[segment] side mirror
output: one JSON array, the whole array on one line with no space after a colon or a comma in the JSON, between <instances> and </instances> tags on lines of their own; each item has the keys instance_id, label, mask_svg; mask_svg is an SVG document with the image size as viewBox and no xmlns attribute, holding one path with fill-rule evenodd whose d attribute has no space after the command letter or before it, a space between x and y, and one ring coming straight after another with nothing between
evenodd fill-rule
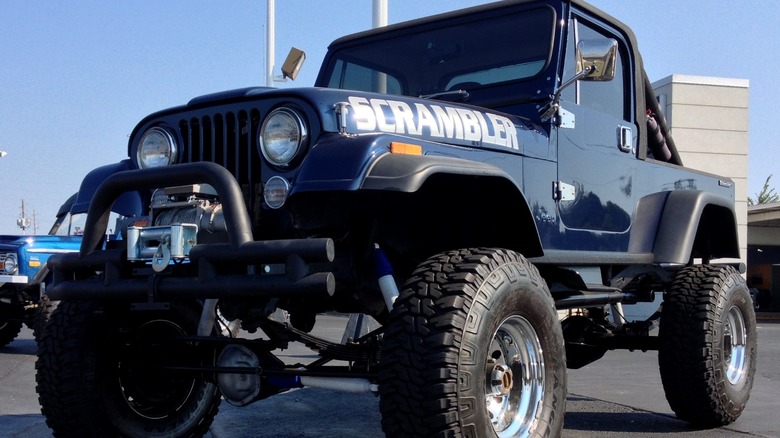
<instances>
[{"instance_id":1,"label":"side mirror","mask_svg":"<svg viewBox=\"0 0 780 438\"><path fill-rule=\"evenodd\" d=\"M609 81L614 80L617 61L617 41L613 39L595 39L591 40L582 40L578 43L575 51L576 63L574 76L563 83L551 97L551 101L539 110L542 121L547 121L559 112L559 101L563 90L580 80L587 81Z\"/></svg>"},{"instance_id":2,"label":"side mirror","mask_svg":"<svg viewBox=\"0 0 780 438\"><path fill-rule=\"evenodd\" d=\"M576 74L580 80L591 81L611 81L615 76L617 52L617 41L613 39L596 39L592 40L583 40L578 43L576 51ZM584 72L584 75L579 75Z\"/></svg>"},{"instance_id":3,"label":"side mirror","mask_svg":"<svg viewBox=\"0 0 780 438\"><path fill-rule=\"evenodd\" d=\"M305 52L293 47L290 51L282 66L282 70L283 78L290 78L291 80L295 80L305 60Z\"/></svg>"}]
</instances>

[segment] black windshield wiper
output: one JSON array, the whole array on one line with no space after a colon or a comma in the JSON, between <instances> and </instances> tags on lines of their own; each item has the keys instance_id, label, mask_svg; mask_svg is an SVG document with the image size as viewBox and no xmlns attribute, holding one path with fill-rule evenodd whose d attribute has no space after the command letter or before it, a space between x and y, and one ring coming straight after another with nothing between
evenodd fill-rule
<instances>
[{"instance_id":1,"label":"black windshield wiper","mask_svg":"<svg viewBox=\"0 0 780 438\"><path fill-rule=\"evenodd\" d=\"M425 99L433 99L444 96L450 96L459 95L463 101L467 101L471 95L468 91L460 89L456 90L451 90L434 93L430 94L420 95L417 97Z\"/></svg>"},{"instance_id":2,"label":"black windshield wiper","mask_svg":"<svg viewBox=\"0 0 780 438\"><path fill-rule=\"evenodd\" d=\"M452 90L428 94L420 95L417 98L429 99L433 99L445 96L460 96L464 102L470 98L470 94L467 90L458 89L456 90ZM536 96L512 97L507 100L514 104L535 103L550 101L551 96L547 95L534 95ZM490 101L494 103L494 100Z\"/></svg>"}]
</instances>

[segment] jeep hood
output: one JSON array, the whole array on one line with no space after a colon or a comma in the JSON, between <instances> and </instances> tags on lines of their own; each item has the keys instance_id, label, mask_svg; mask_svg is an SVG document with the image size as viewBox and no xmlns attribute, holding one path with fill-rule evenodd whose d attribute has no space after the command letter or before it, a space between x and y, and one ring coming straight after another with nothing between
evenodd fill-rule
<instances>
[{"instance_id":1,"label":"jeep hood","mask_svg":"<svg viewBox=\"0 0 780 438\"><path fill-rule=\"evenodd\" d=\"M38 252L46 252L46 249L61 250L70 250L79 248L82 236L62 236L40 235L0 235L0 250L15 250L19 247L26 246L33 248Z\"/></svg>"},{"instance_id":2,"label":"jeep hood","mask_svg":"<svg viewBox=\"0 0 780 438\"><path fill-rule=\"evenodd\" d=\"M185 105L166 110L150 115L147 119L167 113L220 105L240 101L277 101L282 104L292 101L304 101L313 107L319 116L323 132L339 132L346 135L391 134L441 143L523 153L528 146L547 145L548 135L541 126L525 118L462 103L404 96L325 88L303 88L281 89L265 87L250 87L210 94L194 98Z\"/></svg>"}]
</instances>

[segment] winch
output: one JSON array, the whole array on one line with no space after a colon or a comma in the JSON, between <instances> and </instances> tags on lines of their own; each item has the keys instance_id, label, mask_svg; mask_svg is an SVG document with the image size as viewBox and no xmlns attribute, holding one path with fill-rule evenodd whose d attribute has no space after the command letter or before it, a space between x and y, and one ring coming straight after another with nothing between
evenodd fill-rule
<instances>
[{"instance_id":1,"label":"winch","mask_svg":"<svg viewBox=\"0 0 780 438\"><path fill-rule=\"evenodd\" d=\"M225 230L222 207L212 186L196 184L156 190L152 197L149 226L132 226L127 228L127 260L150 262L155 272L163 272L172 261L181 262L187 258L192 247L198 243L199 232L213 233Z\"/></svg>"}]
</instances>

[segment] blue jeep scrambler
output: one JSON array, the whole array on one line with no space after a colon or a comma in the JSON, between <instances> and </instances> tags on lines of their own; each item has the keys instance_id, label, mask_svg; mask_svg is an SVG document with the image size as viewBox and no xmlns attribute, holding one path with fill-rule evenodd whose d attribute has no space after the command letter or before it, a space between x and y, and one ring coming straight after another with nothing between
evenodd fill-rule
<instances>
[{"instance_id":1,"label":"blue jeep scrambler","mask_svg":"<svg viewBox=\"0 0 780 438\"><path fill-rule=\"evenodd\" d=\"M239 407L296 387L309 386L378 392L383 429L388 436L559 436L565 415L566 369L586 366L612 349L657 350L661 379L670 405L679 417L704 428L729 424L741 414L748 399L756 366L756 323L750 296L736 264L713 262L739 258L732 180L683 168L646 75L633 33L625 25L580 0L503 1L347 36L331 44L313 89L247 88L207 95L146 117L134 128L127 147L133 169L110 175L93 196L80 252L50 258L54 279L47 293L61 301L41 338L36 386L44 415L57 436L196 436L206 433L222 398ZM381 328L343 343L326 341L314 330L316 317L323 312L361 313L375 317ZM122 230L123 241L103 243L110 206L118 196L131 191L144 195L147 213ZM649 320L627 321L622 306L650 300L663 291L662 312ZM320 358L308 364L288 364L275 355L294 341L310 347ZM270 317L281 308L290 320Z\"/></svg>"}]
</instances>

